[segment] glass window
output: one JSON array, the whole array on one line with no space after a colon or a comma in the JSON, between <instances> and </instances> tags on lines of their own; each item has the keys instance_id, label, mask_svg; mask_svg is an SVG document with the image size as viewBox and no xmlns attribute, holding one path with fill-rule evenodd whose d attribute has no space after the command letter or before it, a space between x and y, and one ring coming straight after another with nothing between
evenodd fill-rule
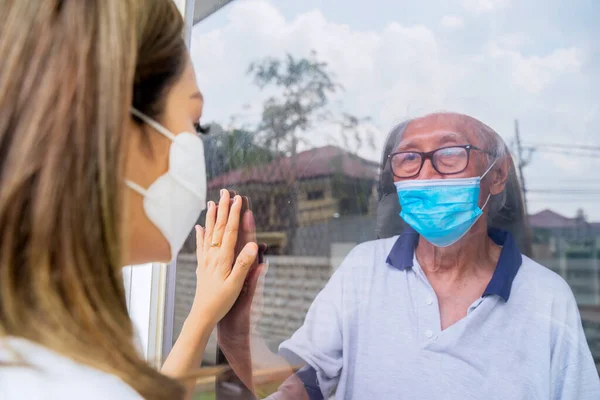
<instances>
[{"instance_id":1,"label":"glass window","mask_svg":"<svg viewBox=\"0 0 600 400\"><path fill-rule=\"evenodd\" d=\"M597 47L599 4L582 0L481 1L399 2L327 1L281 1L251 0L234 2L195 26L192 33L191 56L205 101L204 123L211 122L210 134L204 135L210 200L216 200L222 186L249 197L257 226L257 241L268 244L269 271L265 279L263 312L257 328L273 351L300 328L313 301L348 254L357 244L401 234L406 227L399 215L400 207L386 155L398 150L395 136L387 136L394 126L406 120L442 110L464 113L486 124L500 135L513 159L503 210L489 223L512 232L522 252L567 281L575 297L587 340L595 361L600 368L600 179L594 173L600 166L600 94L600 54ZM192 237L178 258L173 341L177 336L192 303L195 285L194 241ZM199 379L199 399L214 397L215 377ZM215 338L211 340L204 359L205 366L218 362ZM264 378L261 394L277 389ZM488 156L472 149L470 163ZM427 151L443 146L429 142ZM456 143L452 145L480 145L487 143ZM492 200L489 207L500 207Z\"/></svg>"}]
</instances>

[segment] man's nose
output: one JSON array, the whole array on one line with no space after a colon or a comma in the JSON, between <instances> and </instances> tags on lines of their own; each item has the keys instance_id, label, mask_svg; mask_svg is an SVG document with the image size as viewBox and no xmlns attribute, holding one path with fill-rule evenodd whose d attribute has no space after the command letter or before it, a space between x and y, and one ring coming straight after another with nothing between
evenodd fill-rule
<instances>
[{"instance_id":1,"label":"man's nose","mask_svg":"<svg viewBox=\"0 0 600 400\"><path fill-rule=\"evenodd\" d=\"M438 173L433 166L432 161L431 159L426 159L428 160L425 160L421 170L419 174L416 178L417 180L440 179L442 175Z\"/></svg>"}]
</instances>

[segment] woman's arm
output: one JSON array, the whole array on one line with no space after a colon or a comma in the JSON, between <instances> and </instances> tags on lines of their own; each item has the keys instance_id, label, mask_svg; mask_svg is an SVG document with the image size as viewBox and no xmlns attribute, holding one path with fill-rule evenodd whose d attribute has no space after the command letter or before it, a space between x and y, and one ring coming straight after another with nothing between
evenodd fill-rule
<instances>
[{"instance_id":1,"label":"woman's arm","mask_svg":"<svg viewBox=\"0 0 600 400\"><path fill-rule=\"evenodd\" d=\"M258 254L258 246L252 242L247 242L236 258L235 253L240 222L241 202L240 196L235 196L233 203L229 208L230 198L228 190L222 190L220 203L227 206L217 207L213 202L209 202L206 218L206 230L196 225L198 267L196 271L197 277L196 292L192 308L179 337L161 370L165 374L180 380L186 385L188 398L192 395L195 381L189 375L192 369L198 367L210 335L215 326L231 308L240 294L247 275Z\"/></svg>"},{"instance_id":2,"label":"woman's arm","mask_svg":"<svg viewBox=\"0 0 600 400\"><path fill-rule=\"evenodd\" d=\"M161 372L179 380L186 386L186 390L189 398L193 391L195 383L195 378L189 374L191 371L200 366L202 356L205 350L208 340L214 326L208 320L203 320L199 312L192 311L186 320L179 336L170 353L162 367Z\"/></svg>"}]
</instances>

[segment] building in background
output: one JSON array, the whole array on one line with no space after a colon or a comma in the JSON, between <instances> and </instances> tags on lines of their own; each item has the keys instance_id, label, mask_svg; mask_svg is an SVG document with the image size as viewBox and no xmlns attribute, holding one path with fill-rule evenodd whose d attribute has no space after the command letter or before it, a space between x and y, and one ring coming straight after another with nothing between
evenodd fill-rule
<instances>
[{"instance_id":1,"label":"building in background","mask_svg":"<svg viewBox=\"0 0 600 400\"><path fill-rule=\"evenodd\" d=\"M330 256L329 245L336 236L344 236L342 241L357 243L363 242L366 231L362 225L374 219L369 215L374 212L379 163L366 160L335 146L325 146L301 152L295 156L278 158L266 164L233 170L210 180L208 184L208 198L217 200L220 188L232 189L250 198L257 228L257 239L269 245L271 254L308 255Z\"/></svg>"},{"instance_id":2,"label":"building in background","mask_svg":"<svg viewBox=\"0 0 600 400\"><path fill-rule=\"evenodd\" d=\"M552 210L546 209L529 217L533 240L533 255L536 261L560 274L571 287L578 303L586 336L597 365L600 365L600 223L587 221L584 213L580 210L574 218L566 217Z\"/></svg>"}]
</instances>

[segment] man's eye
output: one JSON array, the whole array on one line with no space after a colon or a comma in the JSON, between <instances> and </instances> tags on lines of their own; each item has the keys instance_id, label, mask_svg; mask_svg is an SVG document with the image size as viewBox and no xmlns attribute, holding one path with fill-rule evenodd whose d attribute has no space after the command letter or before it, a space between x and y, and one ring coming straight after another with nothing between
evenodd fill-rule
<instances>
[{"instance_id":1,"label":"man's eye","mask_svg":"<svg viewBox=\"0 0 600 400\"><path fill-rule=\"evenodd\" d=\"M197 133L202 134L208 134L210 131L211 126L209 125L201 125L200 122L198 122L194 124Z\"/></svg>"}]
</instances>

